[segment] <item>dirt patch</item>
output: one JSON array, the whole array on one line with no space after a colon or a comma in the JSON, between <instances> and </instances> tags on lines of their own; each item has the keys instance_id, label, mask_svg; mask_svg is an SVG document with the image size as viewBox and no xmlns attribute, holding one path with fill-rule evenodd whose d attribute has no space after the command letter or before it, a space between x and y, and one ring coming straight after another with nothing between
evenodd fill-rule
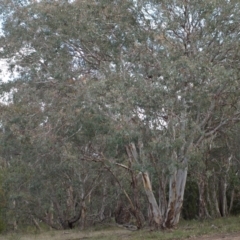
<instances>
[{"instance_id":1,"label":"dirt patch","mask_svg":"<svg viewBox=\"0 0 240 240\"><path fill-rule=\"evenodd\" d=\"M223 234L210 235L209 237L209 235L198 237L190 238L187 240L240 240L240 233L236 233L228 234L223 233Z\"/></svg>"}]
</instances>

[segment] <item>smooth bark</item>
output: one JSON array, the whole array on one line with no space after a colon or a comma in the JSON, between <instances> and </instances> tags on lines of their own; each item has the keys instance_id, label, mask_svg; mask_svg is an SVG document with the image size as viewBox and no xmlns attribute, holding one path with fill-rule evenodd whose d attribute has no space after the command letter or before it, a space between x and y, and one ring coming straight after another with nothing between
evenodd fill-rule
<instances>
[{"instance_id":1,"label":"smooth bark","mask_svg":"<svg viewBox=\"0 0 240 240\"><path fill-rule=\"evenodd\" d=\"M156 199L152 190L152 187L151 182L149 176L147 172L143 172L145 173L142 173L142 178L145 191L146 194L150 205L150 207L152 214L154 223L157 228L160 228L162 224L163 221L161 213L158 205Z\"/></svg>"},{"instance_id":2,"label":"smooth bark","mask_svg":"<svg viewBox=\"0 0 240 240\"><path fill-rule=\"evenodd\" d=\"M169 228L171 228L178 224L180 217L183 201L184 194L186 182L187 174L187 167L183 168L185 169L179 169L171 176L169 184L169 199L167 212L166 217L164 224L164 227Z\"/></svg>"}]
</instances>

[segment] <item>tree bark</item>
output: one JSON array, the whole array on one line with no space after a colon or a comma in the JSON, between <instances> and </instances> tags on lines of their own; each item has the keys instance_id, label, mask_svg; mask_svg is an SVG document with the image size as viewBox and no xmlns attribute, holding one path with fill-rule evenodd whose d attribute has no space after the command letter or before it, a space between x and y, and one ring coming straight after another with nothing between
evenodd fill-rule
<instances>
[{"instance_id":1,"label":"tree bark","mask_svg":"<svg viewBox=\"0 0 240 240\"><path fill-rule=\"evenodd\" d=\"M169 228L171 228L178 224L180 217L183 201L185 187L186 183L187 173L187 167L184 167L186 168L176 170L174 174L171 176L169 184L169 199L167 212L166 217L164 224L164 227Z\"/></svg>"},{"instance_id":2,"label":"tree bark","mask_svg":"<svg viewBox=\"0 0 240 240\"><path fill-rule=\"evenodd\" d=\"M164 176L160 176L163 178L161 179L159 175L159 207L161 214L162 217L165 218L167 207L166 192L164 179Z\"/></svg>"},{"instance_id":3,"label":"tree bark","mask_svg":"<svg viewBox=\"0 0 240 240\"><path fill-rule=\"evenodd\" d=\"M233 204L235 195L235 191L234 188L231 192L230 207L229 205L228 213L230 214L233 207Z\"/></svg>"},{"instance_id":4,"label":"tree bark","mask_svg":"<svg viewBox=\"0 0 240 240\"><path fill-rule=\"evenodd\" d=\"M33 222L37 229L37 230L41 231L41 228L37 220L32 216L32 218Z\"/></svg>"},{"instance_id":5,"label":"tree bark","mask_svg":"<svg viewBox=\"0 0 240 240\"><path fill-rule=\"evenodd\" d=\"M71 214L75 214L75 210L74 212L75 208L74 204L73 189L71 185L67 188L66 192L67 194L66 206L67 205L66 217L69 218L71 218L69 217L73 215Z\"/></svg>"},{"instance_id":6,"label":"tree bark","mask_svg":"<svg viewBox=\"0 0 240 240\"><path fill-rule=\"evenodd\" d=\"M223 217L227 216L227 199L226 195L227 187L227 182L226 175L225 177L224 175L222 179L220 179L219 196L220 208L221 216Z\"/></svg>"},{"instance_id":7,"label":"tree bark","mask_svg":"<svg viewBox=\"0 0 240 240\"><path fill-rule=\"evenodd\" d=\"M87 209L86 204L84 199L82 200L81 209L81 216L80 214L81 218L81 229L83 230L85 228L86 224L86 217Z\"/></svg>"},{"instance_id":8,"label":"tree bark","mask_svg":"<svg viewBox=\"0 0 240 240\"><path fill-rule=\"evenodd\" d=\"M131 185L133 193L133 204L130 209L130 210L132 214L135 217L136 221L138 230L139 229L143 228L144 224L144 218L140 208L140 205L139 198L140 200L139 193L138 178L139 174L132 170L132 165L137 163L138 164L141 159L143 154L142 149L142 144L139 143L138 145L139 149L139 154L137 151L136 147L134 143L132 143L126 146L126 151L128 156L129 162L129 166L128 170L131 176L131 181L132 179Z\"/></svg>"},{"instance_id":9,"label":"tree bark","mask_svg":"<svg viewBox=\"0 0 240 240\"><path fill-rule=\"evenodd\" d=\"M101 208L99 212L99 217L100 221L103 221L105 219L105 215L104 214L106 205L107 195L107 181L105 178L103 185L103 192L102 201Z\"/></svg>"},{"instance_id":10,"label":"tree bark","mask_svg":"<svg viewBox=\"0 0 240 240\"><path fill-rule=\"evenodd\" d=\"M150 205L150 207L152 214L154 223L157 229L160 229L162 225L163 219L155 197L153 193L151 184L149 176L147 172L143 172L145 173L142 173L142 178L145 191Z\"/></svg>"},{"instance_id":11,"label":"tree bark","mask_svg":"<svg viewBox=\"0 0 240 240\"><path fill-rule=\"evenodd\" d=\"M201 219L208 218L210 217L209 213L207 209L205 198L205 182L202 176L200 176L198 180L199 199L199 216Z\"/></svg>"},{"instance_id":12,"label":"tree bark","mask_svg":"<svg viewBox=\"0 0 240 240\"><path fill-rule=\"evenodd\" d=\"M221 215L219 205L217 194L218 189L217 185L214 180L212 184L211 183L211 188L209 189L211 192L211 197L210 201L212 201L208 204L210 205L213 212L212 216L213 215L215 217L220 217Z\"/></svg>"}]
</instances>

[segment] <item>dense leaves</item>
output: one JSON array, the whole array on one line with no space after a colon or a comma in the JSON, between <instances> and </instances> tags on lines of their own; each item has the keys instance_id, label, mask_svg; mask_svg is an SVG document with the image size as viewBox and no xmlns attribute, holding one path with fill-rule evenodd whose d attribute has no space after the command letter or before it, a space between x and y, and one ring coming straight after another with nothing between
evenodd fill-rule
<instances>
[{"instance_id":1,"label":"dense leaves","mask_svg":"<svg viewBox=\"0 0 240 240\"><path fill-rule=\"evenodd\" d=\"M15 226L18 219L29 219L27 223L42 221L54 228L71 228L80 221L82 227L89 223L113 216L114 208L124 203L135 219L138 228L143 227L144 217L157 227L173 227L178 223L182 206L187 175L186 200L200 217L225 215L233 209L234 195L238 181L239 155L236 150L237 138L232 129L239 129L239 38L240 28L239 24L240 8L238 1L133 1L129 0L115 1L76 0L72 1L22 1L0 0L0 10L3 17L3 34L0 39L1 48L0 56L9 61L9 70L19 72L13 81L1 84L1 94L10 93L10 101L1 104L1 146L0 151L4 172L3 187L6 191L8 219ZM146 191L150 205L152 196L159 205L158 221L152 207L148 212L148 204L141 189L139 175L147 176L151 176L152 194ZM186 208L189 204L184 204L184 217L194 217ZM193 206L197 197L200 203Z\"/></svg>"}]
</instances>

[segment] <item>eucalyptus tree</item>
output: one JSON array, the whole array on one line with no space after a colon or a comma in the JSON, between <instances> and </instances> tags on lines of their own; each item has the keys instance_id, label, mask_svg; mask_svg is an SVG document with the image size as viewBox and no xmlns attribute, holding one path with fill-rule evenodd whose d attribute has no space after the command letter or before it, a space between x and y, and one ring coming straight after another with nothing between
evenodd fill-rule
<instances>
[{"instance_id":1,"label":"eucalyptus tree","mask_svg":"<svg viewBox=\"0 0 240 240\"><path fill-rule=\"evenodd\" d=\"M88 92L88 81L94 85L95 80L104 76L107 62L112 64L118 61L118 48L122 42L122 29L128 19L124 20L126 13L127 2L122 1L123 7L119 9L115 1L110 7L106 1L99 4L94 1L75 1L71 3L64 1L31 1L27 2L15 1L5 1L1 10L6 12L6 18L4 22L4 35L0 40L4 47L1 53L3 57L10 59L10 69L19 69L19 75L14 81L3 86L10 91L14 89L13 94L13 100L6 112L3 126L8 130L4 136L6 145L2 153L11 164L11 168L6 183L9 188L9 196L18 189L21 195L20 199L16 196L19 210L44 221L52 227L57 227L61 224L63 228L67 227L84 216L86 211L86 197L90 195L97 184L101 183L101 177L105 171L86 161L96 157L104 144L104 138L100 135L107 132L112 128L105 129L108 125L109 119L100 112L98 106L93 106L91 97ZM28 181L19 181L18 185L14 180L14 174L24 178L25 173L30 166ZM113 19L117 19L121 15L123 20L116 29ZM12 145L18 156L13 156L13 151L6 152L7 148ZM25 170L20 171L13 171L21 165ZM109 23L105 25L105 20L110 17ZM71 197L73 203L68 206ZM20 138L27 139L23 143ZM101 21L96 17L101 15ZM93 140L95 145L92 147Z\"/></svg>"},{"instance_id":2,"label":"eucalyptus tree","mask_svg":"<svg viewBox=\"0 0 240 240\"><path fill-rule=\"evenodd\" d=\"M138 2L142 13L139 27L142 31L138 32L141 37L137 38L137 32L135 42L127 52L123 48L122 55L121 68L105 81L107 94L105 100L113 113L117 109L121 117L115 119L125 129L132 126L132 134L130 138L131 131L127 131L126 136L135 143L132 154L142 175L147 195L152 208L154 220L157 226L172 227L178 223L182 206L189 162L197 150L203 147L206 139L214 139L222 129L230 127L239 121L239 98L238 94L239 82L239 69L238 65L239 53L239 6L238 2L221 1L217 3L213 1L204 2L192 1L167 1L157 2ZM150 166L154 166L156 172L158 168L159 186L159 205L152 191L147 170ZM166 191L166 182L168 182L168 195ZM151 163L151 156L154 160Z\"/></svg>"},{"instance_id":3,"label":"eucalyptus tree","mask_svg":"<svg viewBox=\"0 0 240 240\"><path fill-rule=\"evenodd\" d=\"M205 182L205 196L202 197L206 199L205 201L215 203L213 204L208 204L209 209L212 215L224 216L228 215L232 211L232 213L236 214L233 210L235 198L238 191L239 173L238 175L239 167L239 156L237 148L236 150L236 145L238 142L239 123L234 125L232 129L223 129L217 138L209 145L205 155L206 160L204 164L207 170L205 174L206 178L203 182Z\"/></svg>"},{"instance_id":4,"label":"eucalyptus tree","mask_svg":"<svg viewBox=\"0 0 240 240\"><path fill-rule=\"evenodd\" d=\"M98 154L98 149L93 150L90 143L91 137L97 131L103 131L104 124L100 125L102 119L96 119L94 112L89 109L85 109L87 106L82 104L83 99L81 93L83 90L81 82L70 84L63 84L60 89L54 85L52 90L49 86L42 91L38 91L35 87L28 85L19 87L13 97L13 102L8 105L1 108L2 112L2 127L4 131L1 137L1 156L6 164L6 175L4 181L4 189L6 190L8 198L8 213L16 219L21 219L21 222L26 221L31 222L40 219L49 225L54 228L72 228L77 221L81 219L82 227L84 227L88 205L87 199L92 194L96 188L107 175L103 169L98 164L91 161L93 154ZM38 98L43 94L46 101L45 104ZM95 120L99 123L98 128L93 128ZM78 83L81 85L76 91L72 92ZM46 103L49 98L51 98L51 103Z\"/></svg>"},{"instance_id":5,"label":"eucalyptus tree","mask_svg":"<svg viewBox=\"0 0 240 240\"><path fill-rule=\"evenodd\" d=\"M111 160L119 158L118 166L128 169L136 179L141 175L151 208L153 219L157 227L171 228L178 223L182 206L189 162L196 151L204 145L206 139L214 139L222 128L230 127L239 120L239 15L240 7L238 1L190 1L186 0L176 1L132 1L128 0L118 1L80 1L29 1L27 2L6 0L1 2L1 11L6 14L3 26L4 34L1 38L2 50L1 55L12 60L11 68L18 67L21 76L10 85L18 89L13 96L25 98L31 93L35 95L28 100L30 104L25 104L25 108L31 107L30 101L37 104L42 117L36 125L39 132L46 125L45 131L51 130L45 141L47 148L51 144L60 158L64 152L57 152L66 140L70 152L76 151L72 147L88 141L95 142L94 149ZM121 143L113 141L111 149L105 145L107 137L118 136ZM158 204L154 192L154 187L158 188ZM77 138L76 143L71 140L86 132L83 138ZM27 86L31 89L28 93L20 92ZM28 121L36 116L26 114ZM126 161L126 153L123 147L126 147L129 160ZM77 121L82 115L84 124ZM31 137L38 136L31 133ZM36 138L41 143L41 138Z\"/></svg>"},{"instance_id":6,"label":"eucalyptus tree","mask_svg":"<svg viewBox=\"0 0 240 240\"><path fill-rule=\"evenodd\" d=\"M85 81L89 73L96 71L97 60L93 63L88 66L87 61L83 61L80 55L81 49L77 52L72 42L79 40L75 34L76 29L69 29L72 34L67 35L64 29L57 29L58 23L62 27L66 25L61 15L65 12L66 16L76 7L62 2L52 3L44 1L40 3L15 1L6 2L2 7L10 11L4 24L5 34L1 39L4 47L3 55L11 60L10 66L13 70L15 64L19 69L19 76L13 81L1 86L6 91L14 90L12 94L12 100L3 112L2 126L5 130L3 137L4 146L1 150L1 154L10 165L5 185L9 193L9 203L15 202L17 206L12 211L15 216L21 216L40 219L55 228L66 228L70 227L81 218L83 227L86 219L87 198L101 182L103 173L93 162L89 163L88 159L99 152L92 150L90 142L96 131L104 131L103 117L96 115L90 103L86 88ZM57 12L59 18L52 18ZM11 27L15 27L16 32L12 31ZM78 31L82 33L80 25ZM97 128L95 123L98 122Z\"/></svg>"}]
</instances>

